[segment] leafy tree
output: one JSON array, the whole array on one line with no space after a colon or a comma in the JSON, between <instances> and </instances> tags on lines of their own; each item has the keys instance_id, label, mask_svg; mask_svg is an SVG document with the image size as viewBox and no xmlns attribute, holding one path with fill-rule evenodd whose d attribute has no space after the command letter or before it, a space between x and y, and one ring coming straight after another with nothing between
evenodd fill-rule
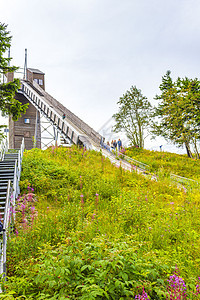
<instances>
[{"instance_id":1,"label":"leafy tree","mask_svg":"<svg viewBox=\"0 0 200 300\"><path fill-rule=\"evenodd\" d=\"M0 82L0 111L1 109L3 115L11 115L14 121L18 120L19 117L21 117L21 113L25 113L28 106L29 105L22 105L19 101L14 98L16 93L20 86L20 84L19 79L14 79L13 81L8 83L4 83ZM13 72L17 70L17 68L13 66L9 66L11 58L5 58L4 56L7 50L10 48L11 44L11 38L10 33L7 29L7 25L0 23L0 73L4 75L5 75L9 72Z\"/></svg>"},{"instance_id":2,"label":"leafy tree","mask_svg":"<svg viewBox=\"0 0 200 300\"><path fill-rule=\"evenodd\" d=\"M156 95L155 99L161 101L155 109L154 116L156 119L156 121L154 120L152 133L155 135L159 135L179 146L185 145L188 156L192 158L191 145L199 159L199 155L197 147L197 143L200 138L200 82L197 78L193 79L186 78L178 78L174 83L170 75L172 73L168 71L162 78L162 82L159 88L160 88L161 94L160 95Z\"/></svg>"},{"instance_id":3,"label":"leafy tree","mask_svg":"<svg viewBox=\"0 0 200 300\"><path fill-rule=\"evenodd\" d=\"M149 123L148 120L151 110L151 105L145 96L142 95L141 90L137 89L136 86L131 86L130 91L126 91L126 92L119 100L117 104L119 104L119 112L113 115L114 120L115 119L116 123L114 127L114 131L117 132L124 130L128 139L129 139L132 145L137 145L141 148L145 147L144 146L144 129L147 129Z\"/></svg>"}]
</instances>

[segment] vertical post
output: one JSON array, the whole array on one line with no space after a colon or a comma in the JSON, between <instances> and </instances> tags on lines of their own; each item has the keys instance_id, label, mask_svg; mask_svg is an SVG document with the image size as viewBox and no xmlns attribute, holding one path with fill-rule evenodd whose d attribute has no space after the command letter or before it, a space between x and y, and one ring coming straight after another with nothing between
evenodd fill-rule
<instances>
[{"instance_id":1,"label":"vertical post","mask_svg":"<svg viewBox=\"0 0 200 300\"><path fill-rule=\"evenodd\" d=\"M36 110L36 115L35 128L34 143L33 147L36 148L37 146L38 136L38 132L39 118L39 112L40 111Z\"/></svg>"},{"instance_id":2,"label":"vertical post","mask_svg":"<svg viewBox=\"0 0 200 300\"><path fill-rule=\"evenodd\" d=\"M6 230L3 230L3 276L5 279L6 275L6 249L7 241Z\"/></svg>"},{"instance_id":3,"label":"vertical post","mask_svg":"<svg viewBox=\"0 0 200 300\"><path fill-rule=\"evenodd\" d=\"M8 60L8 65L10 68L10 47L8 50L8 56L9 62Z\"/></svg>"},{"instance_id":4,"label":"vertical post","mask_svg":"<svg viewBox=\"0 0 200 300\"><path fill-rule=\"evenodd\" d=\"M58 130L55 129L55 127L53 127L54 134L55 146L57 146L58 134Z\"/></svg>"},{"instance_id":5,"label":"vertical post","mask_svg":"<svg viewBox=\"0 0 200 300\"><path fill-rule=\"evenodd\" d=\"M24 69L24 74L23 79L27 80L27 49L25 49L25 56Z\"/></svg>"}]
</instances>

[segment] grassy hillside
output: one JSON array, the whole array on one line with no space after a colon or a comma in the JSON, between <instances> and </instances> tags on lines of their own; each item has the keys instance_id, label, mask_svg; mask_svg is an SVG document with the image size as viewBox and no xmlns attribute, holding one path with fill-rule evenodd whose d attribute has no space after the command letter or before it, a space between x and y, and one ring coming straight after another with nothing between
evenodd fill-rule
<instances>
[{"instance_id":1,"label":"grassy hillside","mask_svg":"<svg viewBox=\"0 0 200 300\"><path fill-rule=\"evenodd\" d=\"M172 173L181 176L189 178L196 180L200 182L200 160L188 158L186 155L182 155L166 152L152 151L133 147L126 150L125 155L133 158L134 159L146 164L150 166L150 171L152 172L159 173L161 170L166 176Z\"/></svg>"},{"instance_id":2,"label":"grassy hillside","mask_svg":"<svg viewBox=\"0 0 200 300\"><path fill-rule=\"evenodd\" d=\"M45 151L37 149L26 152L24 156L21 183L22 195L17 202L15 209L17 210L15 232L11 233L8 243L8 281L4 284L6 288L5 299L133 299L138 295L138 299L200 299L198 294L200 251L200 214L199 210L200 196L198 190L188 191L178 188L166 179L156 182L135 173L126 172L120 168L115 167L99 153L74 147L69 149L63 148L52 148Z\"/></svg>"}]
</instances>

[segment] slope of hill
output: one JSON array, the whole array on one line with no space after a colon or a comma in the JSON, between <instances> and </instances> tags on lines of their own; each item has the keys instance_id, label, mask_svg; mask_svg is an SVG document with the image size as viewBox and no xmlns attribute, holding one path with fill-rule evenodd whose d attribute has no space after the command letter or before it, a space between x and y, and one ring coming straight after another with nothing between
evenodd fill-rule
<instances>
[{"instance_id":1,"label":"slope of hill","mask_svg":"<svg viewBox=\"0 0 200 300\"><path fill-rule=\"evenodd\" d=\"M73 147L68 149L64 148L51 148L44 151L37 149L26 152L24 156L21 183L22 195L15 208L16 214L15 232L11 234L8 243L8 280L4 285L6 289L5 297L12 294L14 299L132 299L139 295L147 293L148 297L139 299L175 299L175 295L181 294L180 299L198 299L198 283L200 255L200 214L199 209L200 195L197 190L187 192L178 188L165 178L157 182L149 180L144 176L115 167L99 153ZM173 280L178 282L178 286L173 284ZM144 162L149 163L148 158Z\"/></svg>"},{"instance_id":2,"label":"slope of hill","mask_svg":"<svg viewBox=\"0 0 200 300\"><path fill-rule=\"evenodd\" d=\"M172 173L181 176L189 178L200 181L200 159L192 159L187 157L187 155L173 154L175 153L152 151L133 147L127 149L124 154L132 158L140 161L150 166L150 169L152 172L159 173L161 170L166 176Z\"/></svg>"}]
</instances>

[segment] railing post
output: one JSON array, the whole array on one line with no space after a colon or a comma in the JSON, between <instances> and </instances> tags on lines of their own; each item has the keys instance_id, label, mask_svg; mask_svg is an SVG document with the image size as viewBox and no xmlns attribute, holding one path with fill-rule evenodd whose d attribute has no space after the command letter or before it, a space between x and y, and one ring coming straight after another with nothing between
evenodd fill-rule
<instances>
[{"instance_id":1,"label":"railing post","mask_svg":"<svg viewBox=\"0 0 200 300\"><path fill-rule=\"evenodd\" d=\"M2 264L1 270L3 273L3 278L7 279L6 278L6 256L7 240L7 236L8 220L8 216L10 204L10 190L11 182L10 180L8 181L7 194L5 206L4 218L3 227L3 241L2 258L1 262Z\"/></svg>"}]
</instances>

